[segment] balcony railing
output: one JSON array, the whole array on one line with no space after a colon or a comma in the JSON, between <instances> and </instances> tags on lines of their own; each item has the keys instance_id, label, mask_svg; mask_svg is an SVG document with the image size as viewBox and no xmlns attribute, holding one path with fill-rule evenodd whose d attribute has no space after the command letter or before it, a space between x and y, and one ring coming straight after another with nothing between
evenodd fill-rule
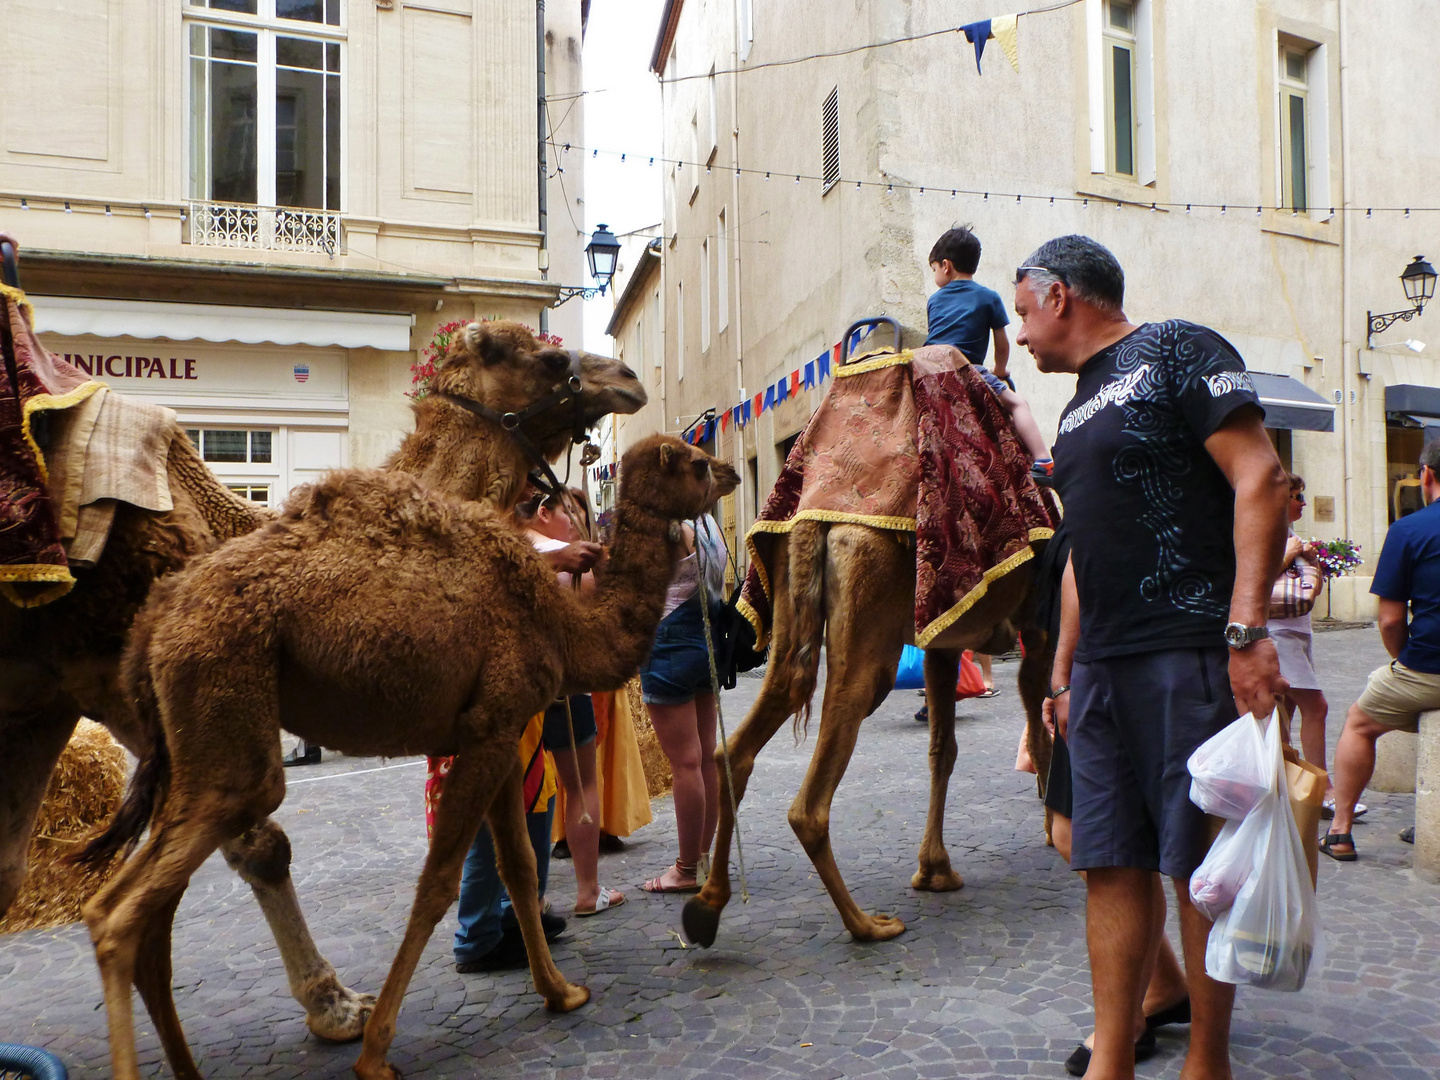
<instances>
[{"instance_id":1,"label":"balcony railing","mask_svg":"<svg viewBox=\"0 0 1440 1080\"><path fill-rule=\"evenodd\" d=\"M191 201L189 208L189 243L202 246L311 253L332 256L341 251L342 236L340 214L334 211L198 201Z\"/></svg>"}]
</instances>

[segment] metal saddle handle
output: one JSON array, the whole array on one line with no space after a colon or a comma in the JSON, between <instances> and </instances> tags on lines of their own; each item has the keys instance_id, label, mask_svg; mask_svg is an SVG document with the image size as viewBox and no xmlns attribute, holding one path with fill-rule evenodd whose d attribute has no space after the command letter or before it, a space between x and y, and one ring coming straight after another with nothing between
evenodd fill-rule
<instances>
[{"instance_id":1,"label":"metal saddle handle","mask_svg":"<svg viewBox=\"0 0 1440 1080\"><path fill-rule=\"evenodd\" d=\"M898 321L892 317L881 315L858 320L850 325L841 339L843 343L842 364L850 363L852 336L862 329L868 332L861 339L876 328L882 326L889 326L893 334L893 343L892 350L897 353L901 350L902 332Z\"/></svg>"}]
</instances>

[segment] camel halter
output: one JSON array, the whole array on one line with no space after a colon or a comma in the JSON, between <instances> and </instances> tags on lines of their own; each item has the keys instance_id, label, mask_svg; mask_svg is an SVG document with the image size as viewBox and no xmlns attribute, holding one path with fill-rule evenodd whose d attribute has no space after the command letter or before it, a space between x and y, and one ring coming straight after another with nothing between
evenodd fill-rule
<instances>
[{"instance_id":1,"label":"camel halter","mask_svg":"<svg viewBox=\"0 0 1440 1080\"><path fill-rule=\"evenodd\" d=\"M571 443L585 443L587 434L582 397L581 356L579 350L565 350L570 358L567 377L556 389L517 412L502 413L480 402L444 391L436 391L434 395L496 424L516 442L532 466L532 478L546 495L557 494L564 489L545 458L524 431L522 425L532 418L568 402L572 410Z\"/></svg>"},{"instance_id":2,"label":"camel halter","mask_svg":"<svg viewBox=\"0 0 1440 1080\"><path fill-rule=\"evenodd\" d=\"M697 518L692 526L696 536L695 546L698 574L698 588L702 611L702 617L712 690L714 696L726 777L726 785L732 816L732 827L735 843L741 899L744 904L750 902L738 818L738 807L735 796L731 763L721 700L721 692L709 611L709 599L706 578L706 558L703 552L704 546L699 537L702 522Z\"/></svg>"}]
</instances>

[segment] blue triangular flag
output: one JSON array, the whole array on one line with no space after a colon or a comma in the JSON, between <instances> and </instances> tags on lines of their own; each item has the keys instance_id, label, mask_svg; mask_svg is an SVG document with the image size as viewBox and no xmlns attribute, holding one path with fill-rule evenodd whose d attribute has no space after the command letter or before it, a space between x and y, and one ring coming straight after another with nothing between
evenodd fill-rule
<instances>
[{"instance_id":1,"label":"blue triangular flag","mask_svg":"<svg viewBox=\"0 0 1440 1080\"><path fill-rule=\"evenodd\" d=\"M751 421L752 415L751 403L748 398L740 405L742 424L747 424Z\"/></svg>"},{"instance_id":2,"label":"blue triangular flag","mask_svg":"<svg viewBox=\"0 0 1440 1080\"><path fill-rule=\"evenodd\" d=\"M768 409L773 409L776 403L775 396L775 386L769 385L766 390L762 408L762 412Z\"/></svg>"},{"instance_id":3,"label":"blue triangular flag","mask_svg":"<svg viewBox=\"0 0 1440 1080\"><path fill-rule=\"evenodd\" d=\"M815 377L816 361L806 362L804 367L803 386L807 389L815 387ZM823 365L828 352L819 358Z\"/></svg>"},{"instance_id":4,"label":"blue triangular flag","mask_svg":"<svg viewBox=\"0 0 1440 1080\"><path fill-rule=\"evenodd\" d=\"M820 382L829 377L831 370L831 364L830 353L827 352L818 357L818 375Z\"/></svg>"},{"instance_id":5,"label":"blue triangular flag","mask_svg":"<svg viewBox=\"0 0 1440 1080\"><path fill-rule=\"evenodd\" d=\"M788 390L789 382L788 378L783 377L776 383L776 394L777 404L784 401L788 396Z\"/></svg>"},{"instance_id":6,"label":"blue triangular flag","mask_svg":"<svg viewBox=\"0 0 1440 1080\"><path fill-rule=\"evenodd\" d=\"M985 19L961 27L968 41L973 43L977 67L977 74L981 73L981 61L986 41L991 37L991 19Z\"/></svg>"}]
</instances>

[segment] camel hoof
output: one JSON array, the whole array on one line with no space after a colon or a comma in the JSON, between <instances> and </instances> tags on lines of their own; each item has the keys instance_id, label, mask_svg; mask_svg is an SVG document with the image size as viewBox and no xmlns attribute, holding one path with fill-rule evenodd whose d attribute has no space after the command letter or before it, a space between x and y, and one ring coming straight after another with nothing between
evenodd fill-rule
<instances>
[{"instance_id":1,"label":"camel hoof","mask_svg":"<svg viewBox=\"0 0 1440 1080\"><path fill-rule=\"evenodd\" d=\"M549 1011L561 1013L572 1011L584 1005L590 1000L591 992L585 987L567 983L563 992L558 998L546 997L546 1007Z\"/></svg>"},{"instance_id":2,"label":"camel hoof","mask_svg":"<svg viewBox=\"0 0 1440 1080\"><path fill-rule=\"evenodd\" d=\"M315 1036L329 1042L342 1043L357 1040L363 1035L365 1026L376 1004L376 995L357 993L337 983L334 995L325 1002L323 1008L306 1014L306 1025Z\"/></svg>"},{"instance_id":3,"label":"camel hoof","mask_svg":"<svg viewBox=\"0 0 1440 1080\"><path fill-rule=\"evenodd\" d=\"M686 902L682 910L682 925L689 942L708 948L713 945L717 935L722 909L710 905L696 895Z\"/></svg>"},{"instance_id":4,"label":"camel hoof","mask_svg":"<svg viewBox=\"0 0 1440 1080\"><path fill-rule=\"evenodd\" d=\"M365 1066L360 1061L352 1067L359 1080L403 1080L403 1074L397 1069L385 1062L378 1067Z\"/></svg>"},{"instance_id":5,"label":"camel hoof","mask_svg":"<svg viewBox=\"0 0 1440 1080\"><path fill-rule=\"evenodd\" d=\"M883 941L893 939L906 930L905 924L898 918L885 915L876 915L869 918L859 931L852 929L852 935L856 941Z\"/></svg>"},{"instance_id":6,"label":"camel hoof","mask_svg":"<svg viewBox=\"0 0 1440 1080\"><path fill-rule=\"evenodd\" d=\"M911 887L918 891L944 892L955 891L963 887L964 883L960 875L948 867L944 870L935 870L929 871L919 870L912 876Z\"/></svg>"}]
</instances>

